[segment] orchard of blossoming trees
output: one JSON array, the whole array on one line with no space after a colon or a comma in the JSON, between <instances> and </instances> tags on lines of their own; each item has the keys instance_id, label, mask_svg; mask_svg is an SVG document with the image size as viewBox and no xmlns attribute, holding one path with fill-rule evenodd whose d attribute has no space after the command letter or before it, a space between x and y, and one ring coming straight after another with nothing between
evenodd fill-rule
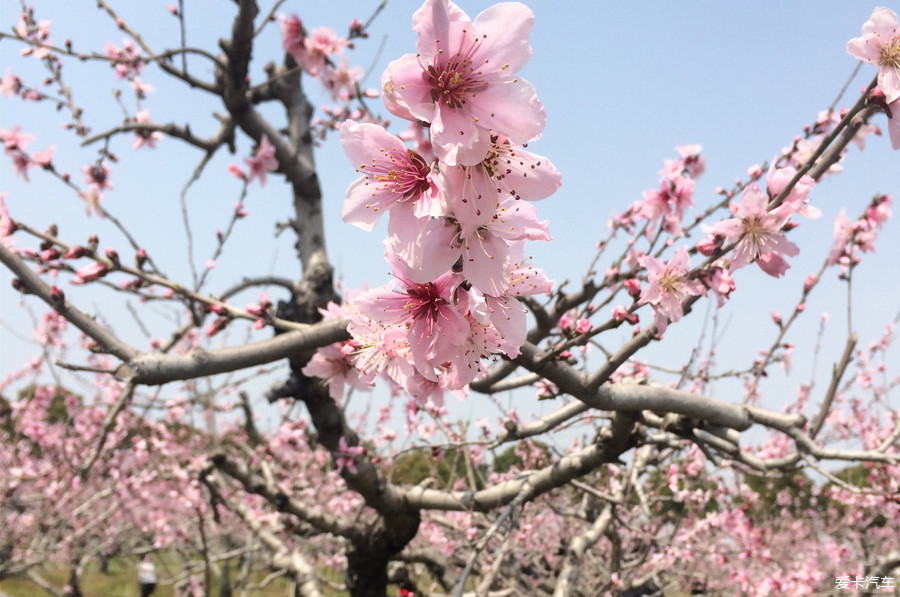
<instances>
[{"instance_id":1,"label":"orchard of blossoming trees","mask_svg":"<svg viewBox=\"0 0 900 597\"><path fill-rule=\"evenodd\" d=\"M350 65L350 50L381 26L380 7L352 22L345 37L294 15L281 1L220 3L232 23L216 46L194 45L184 1L167 7L180 43L164 50L155 32L101 0L95 14L119 30L117 39L55 39L53 15L25 5L0 38L18 53L0 82L5 101L30 105L33 116L0 130L6 156L20 179L56 183L54 197L28 196L27 202L77 201L80 215L59 221L50 207L19 220L15 193L0 194L0 258L18 298L3 303L3 320L32 315L40 356L22 359L0 381L0 581L26 577L52 595L91 595L81 576L93 562L151 554L167 564L159 580L183 595L210 595L213 584L251 593L277 576L286 577L295 595L615 595L656 585L660 595L894 595L900 582L900 458L896 357L889 368L898 295L886 296L882 335L860 339L850 317L839 347L795 332L809 303L828 281L845 286L843 310L852 311L855 273L878 258L875 242L892 214L890 195L851 196L833 222L833 244L815 272L796 275L791 263L805 249L795 230L824 215L815 195L824 177L851 176L866 143L900 145L900 25L893 10L877 7L846 47L872 82L824 111L763 165L708 197L694 192L707 160L697 145L680 145L659 174L658 186L614 209L580 280L560 283L529 255L529 241L551 242L549 223L539 218L540 201L595 201L567 196L553 158L536 154L548 119L537 88L519 74L531 57L532 10L516 2L497 3L473 18L448 0L429 0L411 16L417 44L387 65L377 91L363 87L364 68ZM371 279L371 288L343 288L326 251L323 192L313 154L338 140L358 177L343 197L342 220L383 239L389 279ZM771 344L743 368L717 364L724 324L716 314L758 280L771 278L798 300L785 316L758 304L773 331ZM180 193L153 195L149 208L181 213L183 222L143 225L115 193L116 173L137 160L149 189L172 175L161 159L179 144L199 156ZM644 355L705 312L710 332L673 372L654 366ZM279 277L258 256L269 241L292 235L295 276ZM156 119L155 87L179 92L176 108L211 106L204 120ZM32 123L53 118L93 157L86 160L30 133ZM795 352L830 371L772 390L768 378L790 371ZM106 114L82 108L84 89L116 84ZM211 179L238 198L197 206L194 191ZM248 221L267 217L268 235L240 236ZM251 199L265 187L265 201L291 212L286 221ZM225 274L213 268L231 252L249 256ZM323 89L333 103L318 113L308 98ZM223 167L218 150L241 154L250 143L253 151ZM47 580L53 565L68 570L64 587ZM278 55L259 55L270 37L281 43ZM194 265L194 254L209 248L205 269Z\"/></svg>"}]
</instances>

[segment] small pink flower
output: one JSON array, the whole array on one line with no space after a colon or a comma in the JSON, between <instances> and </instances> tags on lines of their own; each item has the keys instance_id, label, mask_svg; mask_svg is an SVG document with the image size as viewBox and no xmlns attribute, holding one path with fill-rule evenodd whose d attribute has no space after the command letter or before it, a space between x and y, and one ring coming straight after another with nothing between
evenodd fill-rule
<instances>
[{"instance_id":1,"label":"small pink flower","mask_svg":"<svg viewBox=\"0 0 900 597\"><path fill-rule=\"evenodd\" d=\"M350 67L346 57L341 56L338 68L326 68L322 73L320 78L322 82L332 95L332 99L336 102L342 99L346 101L356 96L356 85L365 73L363 67Z\"/></svg>"},{"instance_id":2,"label":"small pink flower","mask_svg":"<svg viewBox=\"0 0 900 597\"><path fill-rule=\"evenodd\" d=\"M612 316L615 321L623 321L627 317L628 313L626 308L622 305L616 305L612 310Z\"/></svg>"},{"instance_id":3,"label":"small pink flower","mask_svg":"<svg viewBox=\"0 0 900 597\"><path fill-rule=\"evenodd\" d=\"M155 148L157 141L163 137L162 133L158 131L152 131L148 129L136 129L132 144L133 149L139 149L145 145L151 148ZM146 123L150 122L149 110L140 110L135 115L136 122L141 123Z\"/></svg>"},{"instance_id":4,"label":"small pink flower","mask_svg":"<svg viewBox=\"0 0 900 597\"><path fill-rule=\"evenodd\" d=\"M31 165L46 168L50 167L52 160L52 156L55 150L55 145L50 145L43 151L32 154L30 160Z\"/></svg>"},{"instance_id":5,"label":"small pink flower","mask_svg":"<svg viewBox=\"0 0 900 597\"><path fill-rule=\"evenodd\" d=\"M325 70L329 56L340 53L349 42L345 39L338 37L332 29L327 27L320 27L311 31L303 40L305 55L302 62L307 71L314 76L318 75Z\"/></svg>"},{"instance_id":6,"label":"small pink flower","mask_svg":"<svg viewBox=\"0 0 900 597\"><path fill-rule=\"evenodd\" d=\"M736 217L716 224L708 231L713 235L720 235L730 242L737 242L731 266L732 272L757 260L766 253L793 256L799 254L799 248L793 243L788 241L781 230L795 210L793 204L785 203L780 207L769 212L765 209L769 199L756 183L751 183L745 190L737 209Z\"/></svg>"},{"instance_id":7,"label":"small pink flower","mask_svg":"<svg viewBox=\"0 0 900 597\"><path fill-rule=\"evenodd\" d=\"M255 178L259 178L261 186L265 186L267 172L271 172L277 169L279 164L275 156L275 149L265 134L261 139L255 156L251 158L244 158L245 163L250 167L249 175L247 179L248 183L252 183Z\"/></svg>"},{"instance_id":8,"label":"small pink flower","mask_svg":"<svg viewBox=\"0 0 900 597\"><path fill-rule=\"evenodd\" d=\"M717 296L718 307L722 307L732 291L735 290L735 282L729 270L716 266L705 272L702 277L703 283Z\"/></svg>"},{"instance_id":9,"label":"small pink flower","mask_svg":"<svg viewBox=\"0 0 900 597\"><path fill-rule=\"evenodd\" d=\"M22 87L22 83L20 78L12 74L10 69L7 67L4 77L0 81L0 94L1 94L7 97L11 97L15 95L18 95Z\"/></svg>"},{"instance_id":10,"label":"small pink flower","mask_svg":"<svg viewBox=\"0 0 900 597\"><path fill-rule=\"evenodd\" d=\"M109 181L111 170L107 162L104 160L94 164L89 164L82 167L82 171L84 174L84 183L90 185L96 185L99 190L107 188L111 189L113 186Z\"/></svg>"},{"instance_id":11,"label":"small pink flower","mask_svg":"<svg viewBox=\"0 0 900 597\"><path fill-rule=\"evenodd\" d=\"M138 77L136 77L129 83L135 91L138 96L143 97L148 93L155 91L155 88L150 84L143 81Z\"/></svg>"},{"instance_id":12,"label":"small pink flower","mask_svg":"<svg viewBox=\"0 0 900 597\"><path fill-rule=\"evenodd\" d=\"M300 19L295 15L288 17L282 14L280 17L280 28L282 36L282 48L288 53L292 55L299 64L304 64L306 61L306 52L304 42L306 34L305 30Z\"/></svg>"},{"instance_id":13,"label":"small pink flower","mask_svg":"<svg viewBox=\"0 0 900 597\"><path fill-rule=\"evenodd\" d=\"M96 184L90 184L87 189L84 189L78 192L78 196L82 198L85 202L86 214L96 213L99 217L105 217L105 213L99 203L104 199L104 196L100 189L100 186Z\"/></svg>"},{"instance_id":14,"label":"small pink flower","mask_svg":"<svg viewBox=\"0 0 900 597\"><path fill-rule=\"evenodd\" d=\"M683 300L690 295L701 295L704 291L700 282L687 278L689 266L689 256L686 249L682 248L677 250L672 258L667 264L656 258L646 255L639 258L640 265L646 268L648 273L648 286L643 290L638 304L652 304L659 335L663 333L667 326L667 320L674 322L680 320L683 315Z\"/></svg>"},{"instance_id":15,"label":"small pink flower","mask_svg":"<svg viewBox=\"0 0 900 597\"><path fill-rule=\"evenodd\" d=\"M22 133L20 125L14 125L11 130L0 130L0 139L3 143L5 148L8 152L15 150L25 150L27 145L30 141L34 140L34 136L26 133Z\"/></svg>"}]
</instances>

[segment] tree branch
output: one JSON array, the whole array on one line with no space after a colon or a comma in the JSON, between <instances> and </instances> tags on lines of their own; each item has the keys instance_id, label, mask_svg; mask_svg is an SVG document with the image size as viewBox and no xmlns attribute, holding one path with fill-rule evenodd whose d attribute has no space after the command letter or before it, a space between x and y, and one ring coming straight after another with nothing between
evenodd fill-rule
<instances>
[{"instance_id":1,"label":"tree branch","mask_svg":"<svg viewBox=\"0 0 900 597\"><path fill-rule=\"evenodd\" d=\"M139 385L158 385L177 380L182 380L228 372L269 363L286 357L296 357L303 353L311 353L316 349L332 343L348 339L349 335L346 330L347 323L346 319L335 319L305 327L301 330L286 332L269 339L245 345L214 350L197 349L182 355L151 353L138 354L126 360L116 371L116 378Z\"/></svg>"}]
</instances>

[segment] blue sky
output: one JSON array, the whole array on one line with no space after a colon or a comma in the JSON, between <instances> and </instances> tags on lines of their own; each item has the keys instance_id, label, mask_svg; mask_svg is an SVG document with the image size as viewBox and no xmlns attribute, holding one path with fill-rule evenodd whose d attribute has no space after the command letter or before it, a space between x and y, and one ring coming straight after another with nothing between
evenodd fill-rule
<instances>
[{"instance_id":1,"label":"blue sky","mask_svg":"<svg viewBox=\"0 0 900 597\"><path fill-rule=\"evenodd\" d=\"M533 82L549 116L544 135L529 149L550 159L564 176L560 192L537 205L542 217L549 220L554 242L530 245L536 263L557 281L581 279L597 241L606 236L606 219L658 185L657 173L678 144L701 143L708 166L696 189L695 201L700 209L715 200L713 189L745 176L748 167L773 158L833 101L857 63L844 49L877 4L861 2L706 2L676 3L548 2L532 2L537 21L530 40L535 54L521 75ZM737 289L726 312L729 338L719 349L722 367L743 367L775 337L768 310L788 311L796 302L804 276L820 265L831 243L831 221L843 206L854 218L874 194L885 191L900 200L900 153L893 152L886 137L868 139L865 153L851 147L842 174L825 179L810 195L825 217L803 223L790 237L802 247L786 279L776 281L749 267L737 275ZM188 279L178 195L202 156L169 138L134 155L125 136L112 145L122 159L114 169L106 207L130 227L173 278ZM299 275L288 234L272 239L273 222L290 217L288 187L275 175L264 188L253 186L246 205L251 217L241 223L230 251L212 273L206 291L218 292L244 276L270 272L291 277ZM323 145L317 156L324 193L330 255L346 287L384 284L389 273L380 248L386 224L368 234L341 223L338 216L344 191L356 175L335 139ZM13 176L8 158L0 163L1 187L12 215L42 228L57 221L63 238L80 241L93 231L101 235L101 246L123 246L119 237L100 219L83 220L83 206L69 189L34 170L29 185ZM857 270L853 320L864 344L900 311L900 239L897 222L889 222L878 241L879 253ZM215 231L224 227L241 187L225 170L248 154L251 144L241 138L236 156L220 153L207 168L207 176L187 193L195 237L195 262L200 268L212 250ZM49 106L0 97L0 129L18 124L37 138L28 149L39 150L56 143L55 163L81 181L80 167L95 158L97 146L81 148L72 134L59 130L63 117ZM375 88L387 62L415 49L409 18L419 3L394 0L373 24L371 38L347 53L351 62L372 68L367 83ZM123 35L92 2L34 1L37 19L53 18L52 40L72 39L78 51L100 51L108 40L121 45ZM826 287L809 303L805 320L790 340L799 346L794 361L809 374L813 336L823 310L833 315L822 358L827 364L839 357L844 341L845 286L831 273ZM106 66L68 62L64 73L95 132L119 123L123 115L112 97L112 89L123 88ZM218 125L209 113L222 108L169 82L153 67L142 77L158 89L144 103L154 120L188 122L199 135L210 135ZM1 373L7 373L39 348L17 338L31 336L5 269L0 274ZM343 33L353 16L365 20L378 3L342 0L330 2L287 2L280 11L299 14L308 28L326 24ZM138 3L120 2L123 17L159 50L177 41L177 24L159 0ZM227 35L234 8L230 3L187 2L188 42L215 51L215 39ZM647 351L666 366L680 367L696 342L706 308L701 308L683 325L670 327L666 343ZM110 313L104 295L65 284L66 295L89 312L103 313L136 347L146 343L124 308ZM16 43L0 42L0 62L31 84L47 76L35 59L19 59ZM266 61L279 59L277 25L260 37L251 73L260 78ZM865 65L839 106L849 106L876 70ZM17 7L7 1L1 9L4 31L15 25ZM471 1L459 4L472 17L491 3ZM196 76L211 77L210 67L201 60L191 61ZM317 103L325 102L315 81L307 82ZM133 98L125 91L122 100L133 112ZM37 315L43 307L27 301Z\"/></svg>"}]
</instances>

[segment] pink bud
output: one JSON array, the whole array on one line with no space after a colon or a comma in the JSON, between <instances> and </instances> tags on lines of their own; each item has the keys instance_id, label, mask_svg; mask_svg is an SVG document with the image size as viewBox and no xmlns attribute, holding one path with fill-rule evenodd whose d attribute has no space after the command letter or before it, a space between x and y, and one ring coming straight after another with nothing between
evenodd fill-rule
<instances>
[{"instance_id":1,"label":"pink bud","mask_svg":"<svg viewBox=\"0 0 900 597\"><path fill-rule=\"evenodd\" d=\"M55 248L51 248L46 250L41 253L41 259L44 261L51 261L60 257L60 252Z\"/></svg>"},{"instance_id":2,"label":"pink bud","mask_svg":"<svg viewBox=\"0 0 900 597\"><path fill-rule=\"evenodd\" d=\"M624 285L629 295L636 297L640 295L641 290L640 285L640 281L635 278L629 278L631 279L625 280Z\"/></svg>"},{"instance_id":3,"label":"pink bud","mask_svg":"<svg viewBox=\"0 0 900 597\"><path fill-rule=\"evenodd\" d=\"M210 306L210 310L217 315L224 316L228 314L228 309L224 305L217 304Z\"/></svg>"},{"instance_id":4,"label":"pink bud","mask_svg":"<svg viewBox=\"0 0 900 597\"><path fill-rule=\"evenodd\" d=\"M628 316L627 310L624 306L620 305L616 305L612 310L612 315L615 321L622 321Z\"/></svg>"},{"instance_id":5,"label":"pink bud","mask_svg":"<svg viewBox=\"0 0 900 597\"><path fill-rule=\"evenodd\" d=\"M708 257L714 254L721 246L723 237L719 236L715 236L713 237L709 236L698 242L696 246L697 250L703 255Z\"/></svg>"},{"instance_id":6,"label":"pink bud","mask_svg":"<svg viewBox=\"0 0 900 597\"><path fill-rule=\"evenodd\" d=\"M258 304L250 304L245 307L245 311L250 314L259 317L264 316L265 312L264 308Z\"/></svg>"},{"instance_id":7,"label":"pink bud","mask_svg":"<svg viewBox=\"0 0 900 597\"><path fill-rule=\"evenodd\" d=\"M773 310L770 313L771 316L776 325L780 326L779 327L783 325L782 319L780 315L777 311Z\"/></svg>"},{"instance_id":8,"label":"pink bud","mask_svg":"<svg viewBox=\"0 0 900 597\"><path fill-rule=\"evenodd\" d=\"M889 119L893 119L892 111L889 104L887 103L885 94L880 88L876 87L869 92L867 99L867 104L881 108L885 113Z\"/></svg>"},{"instance_id":9,"label":"pink bud","mask_svg":"<svg viewBox=\"0 0 900 597\"><path fill-rule=\"evenodd\" d=\"M22 291L25 289L25 285L21 280L17 278L13 278L11 281L11 284L14 289L18 291Z\"/></svg>"},{"instance_id":10,"label":"pink bud","mask_svg":"<svg viewBox=\"0 0 900 597\"><path fill-rule=\"evenodd\" d=\"M798 312L802 312L804 311L806 306L805 303L801 303L797 305L796 309Z\"/></svg>"},{"instance_id":11,"label":"pink bud","mask_svg":"<svg viewBox=\"0 0 900 597\"><path fill-rule=\"evenodd\" d=\"M64 302L65 299L63 291L56 286L51 286L51 299L55 302Z\"/></svg>"},{"instance_id":12,"label":"pink bud","mask_svg":"<svg viewBox=\"0 0 900 597\"><path fill-rule=\"evenodd\" d=\"M805 292L809 292L816 283L816 276L813 274L809 274L805 279L803 287Z\"/></svg>"},{"instance_id":13,"label":"pink bud","mask_svg":"<svg viewBox=\"0 0 900 597\"><path fill-rule=\"evenodd\" d=\"M76 274L78 278L81 282L87 282L96 280L101 277L106 275L109 271L109 267L104 264L99 262L94 262L88 266L77 271Z\"/></svg>"},{"instance_id":14,"label":"pink bud","mask_svg":"<svg viewBox=\"0 0 900 597\"><path fill-rule=\"evenodd\" d=\"M586 334L591 331L592 327L590 321L584 318L579 318L576 323L576 332L580 334Z\"/></svg>"},{"instance_id":15,"label":"pink bud","mask_svg":"<svg viewBox=\"0 0 900 597\"><path fill-rule=\"evenodd\" d=\"M66 259L74 259L82 257L86 254L86 248L77 245L70 248L67 252L64 257Z\"/></svg>"},{"instance_id":16,"label":"pink bud","mask_svg":"<svg viewBox=\"0 0 900 597\"><path fill-rule=\"evenodd\" d=\"M228 165L228 171L234 176L243 180L246 180L247 178L246 174L243 172L239 166L235 164Z\"/></svg>"},{"instance_id":17,"label":"pink bud","mask_svg":"<svg viewBox=\"0 0 900 597\"><path fill-rule=\"evenodd\" d=\"M205 332L208 337L212 337L225 328L229 320L226 318L218 318L206 327Z\"/></svg>"}]
</instances>

